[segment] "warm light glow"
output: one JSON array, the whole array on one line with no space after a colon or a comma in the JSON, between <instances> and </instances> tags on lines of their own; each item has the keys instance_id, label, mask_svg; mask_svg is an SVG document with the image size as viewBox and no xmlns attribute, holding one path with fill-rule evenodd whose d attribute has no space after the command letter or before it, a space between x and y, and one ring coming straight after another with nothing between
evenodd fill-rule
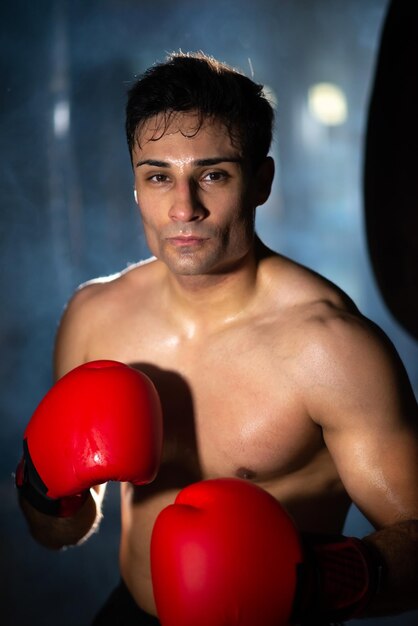
<instances>
[{"instance_id":1,"label":"warm light glow","mask_svg":"<svg viewBox=\"0 0 418 626\"><path fill-rule=\"evenodd\" d=\"M318 83L310 88L308 94L308 105L310 113L321 123L328 126L333 126L343 124L347 118L347 102L346 97L342 89L335 85L330 83Z\"/></svg>"}]
</instances>

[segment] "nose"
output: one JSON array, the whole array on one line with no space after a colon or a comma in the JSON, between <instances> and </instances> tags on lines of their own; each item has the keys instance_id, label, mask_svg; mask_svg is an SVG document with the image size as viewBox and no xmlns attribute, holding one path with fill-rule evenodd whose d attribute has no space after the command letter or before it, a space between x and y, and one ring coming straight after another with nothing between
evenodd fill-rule
<instances>
[{"instance_id":1,"label":"nose","mask_svg":"<svg viewBox=\"0 0 418 626\"><path fill-rule=\"evenodd\" d=\"M178 183L173 190L172 202L169 211L169 218L174 221L187 222L200 220L208 213L200 201L198 192L194 183L189 181L181 183Z\"/></svg>"}]
</instances>

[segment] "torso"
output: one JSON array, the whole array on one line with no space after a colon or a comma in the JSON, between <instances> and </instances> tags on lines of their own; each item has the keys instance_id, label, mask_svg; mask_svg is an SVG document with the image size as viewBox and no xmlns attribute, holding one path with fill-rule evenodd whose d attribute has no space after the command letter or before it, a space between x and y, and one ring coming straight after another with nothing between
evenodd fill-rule
<instances>
[{"instance_id":1,"label":"torso","mask_svg":"<svg viewBox=\"0 0 418 626\"><path fill-rule=\"evenodd\" d=\"M286 284L295 284L294 289L281 294L269 288L260 300L262 304L246 315L219 328L191 338L180 336L170 323L170 314L160 304L158 289L158 262L134 268L120 278L104 285L94 285L92 291L98 313L90 333L86 359L111 358L136 366L150 376L159 391L163 406L164 432L163 462L156 480L148 487L136 487L126 483L121 488L122 526L120 557L121 573L135 599L144 610L155 614L149 563L150 536L155 518L163 507L173 502L178 491L189 483L208 478L232 476L255 482L275 496L289 512L301 531L340 532L350 503L324 442L321 428L308 413L304 400L304 385L309 384L304 378L304 341L314 333L315 324L330 315L342 304L339 294L327 283L286 260L274 257L263 261L266 267L262 270L270 279L277 272L286 273ZM298 293L311 293L301 301Z\"/></svg>"}]
</instances>

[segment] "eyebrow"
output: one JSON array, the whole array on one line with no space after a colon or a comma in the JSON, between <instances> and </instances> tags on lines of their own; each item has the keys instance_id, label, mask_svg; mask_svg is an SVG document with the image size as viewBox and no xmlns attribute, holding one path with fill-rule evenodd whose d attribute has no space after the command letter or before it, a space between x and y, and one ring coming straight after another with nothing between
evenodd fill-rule
<instances>
[{"instance_id":1,"label":"eyebrow","mask_svg":"<svg viewBox=\"0 0 418 626\"><path fill-rule=\"evenodd\" d=\"M202 167L216 165L220 163L226 162L239 163L243 163L243 159L240 157L222 157L216 157L203 159L199 159L192 161L192 165ZM170 163L163 161L151 159L146 159L138 162L135 166L138 167L143 165L147 165L164 168L168 168L172 165Z\"/></svg>"}]
</instances>

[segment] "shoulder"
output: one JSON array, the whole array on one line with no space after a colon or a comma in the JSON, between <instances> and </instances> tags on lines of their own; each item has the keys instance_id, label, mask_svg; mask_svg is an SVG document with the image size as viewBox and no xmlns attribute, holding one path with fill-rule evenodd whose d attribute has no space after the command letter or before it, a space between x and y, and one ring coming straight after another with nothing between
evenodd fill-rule
<instances>
[{"instance_id":1,"label":"shoulder","mask_svg":"<svg viewBox=\"0 0 418 626\"><path fill-rule=\"evenodd\" d=\"M155 266L159 264L153 257L149 259L130 265L123 270L107 276L100 277L87 281L79 286L75 292L70 302L73 306L81 306L88 303L93 304L111 303L112 299L117 298L118 295L125 290L130 290L134 288L142 291L146 289L151 285L155 278Z\"/></svg>"},{"instance_id":2,"label":"shoulder","mask_svg":"<svg viewBox=\"0 0 418 626\"><path fill-rule=\"evenodd\" d=\"M130 265L123 270L114 274L93 279L81 284L74 293L67 306L65 312L67 316L91 315L100 317L104 306L108 312L110 307L127 305L121 298L124 294L142 294L147 291L151 290L155 282L155 271L154 273L155 260L152 258L145 261Z\"/></svg>"},{"instance_id":3,"label":"shoulder","mask_svg":"<svg viewBox=\"0 0 418 626\"><path fill-rule=\"evenodd\" d=\"M313 304L328 303L338 308L353 311L357 310L355 305L346 293L335 284L311 269L296 262L284 256L268 251L260 264L261 283L267 286L272 301L285 306L296 309L298 307L308 310Z\"/></svg>"},{"instance_id":4,"label":"shoulder","mask_svg":"<svg viewBox=\"0 0 418 626\"><path fill-rule=\"evenodd\" d=\"M107 324L116 319L122 322L131 302L136 299L140 302L146 292L152 289L154 274L153 264L154 258L128 267L122 271L109 276L101 277L90 280L80 285L69 300L65 308L57 331L54 355L54 367L57 378L88 359L89 346L95 335Z\"/></svg>"},{"instance_id":5,"label":"shoulder","mask_svg":"<svg viewBox=\"0 0 418 626\"><path fill-rule=\"evenodd\" d=\"M278 327L285 322L287 331L294 341L302 340L303 345L330 340L345 328L353 330L358 326L368 326L356 306L346 293L330 281L311 270L286 258L277 255L268 258L262 281L266 286L263 292L263 301L269 303L268 309Z\"/></svg>"},{"instance_id":6,"label":"shoulder","mask_svg":"<svg viewBox=\"0 0 418 626\"><path fill-rule=\"evenodd\" d=\"M113 307L121 306L122 302L121 297L125 291L132 291L132 289L141 290L145 289L146 277L146 264L142 263L130 266L124 270L111 275L96 278L81 284L76 290L65 307L64 314L61 321L61 326L95 321L98 322L103 315L108 315Z\"/></svg>"},{"instance_id":7,"label":"shoulder","mask_svg":"<svg viewBox=\"0 0 418 626\"><path fill-rule=\"evenodd\" d=\"M303 267L286 260L275 268L276 275L273 284L280 284L280 271L284 275L285 290L277 288L277 301L279 305L285 294L286 326L289 339L286 345L292 357L288 362L291 374L307 405L309 414L323 426L328 419L336 419L338 413L343 414L346 407L346 416L370 414L398 414L400 403L408 404L407 412L414 411L414 400L409 381L402 363L393 345L383 331L361 313L349 297L333 283ZM281 316L277 316L278 337ZM382 411L385 404L390 410Z\"/></svg>"},{"instance_id":8,"label":"shoulder","mask_svg":"<svg viewBox=\"0 0 418 626\"><path fill-rule=\"evenodd\" d=\"M315 421L328 429L336 427L350 428L365 420L376 428L386 427L399 428L408 417L416 416L416 402L406 371L394 346L382 330L354 309L347 308L344 304L326 301L314 303L308 308L304 322L304 341L301 351L303 381L309 412Z\"/></svg>"}]
</instances>

